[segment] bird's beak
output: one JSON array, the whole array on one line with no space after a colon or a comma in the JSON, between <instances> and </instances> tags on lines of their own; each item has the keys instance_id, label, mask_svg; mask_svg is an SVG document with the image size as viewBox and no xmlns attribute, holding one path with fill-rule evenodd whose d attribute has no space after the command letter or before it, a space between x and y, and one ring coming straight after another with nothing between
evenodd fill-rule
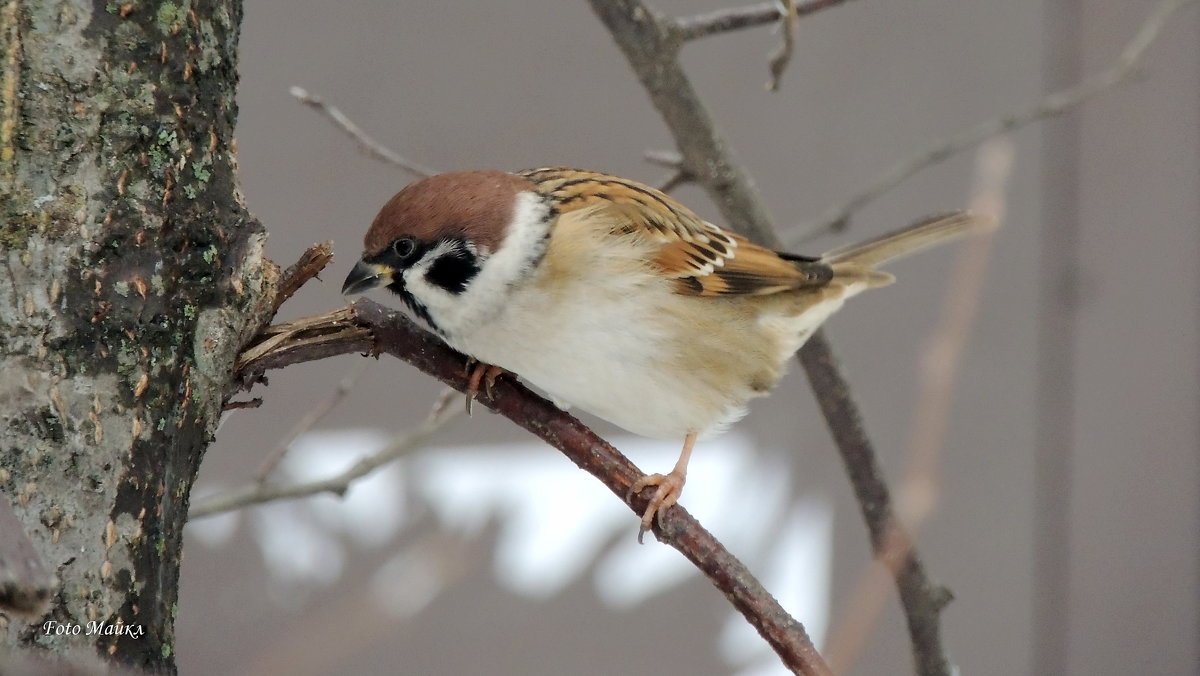
<instances>
[{"instance_id":1,"label":"bird's beak","mask_svg":"<svg viewBox=\"0 0 1200 676\"><path fill-rule=\"evenodd\" d=\"M391 284L393 269L386 265L367 263L360 260L355 265L347 277L342 288L343 295L355 294L364 292L381 285Z\"/></svg>"}]
</instances>

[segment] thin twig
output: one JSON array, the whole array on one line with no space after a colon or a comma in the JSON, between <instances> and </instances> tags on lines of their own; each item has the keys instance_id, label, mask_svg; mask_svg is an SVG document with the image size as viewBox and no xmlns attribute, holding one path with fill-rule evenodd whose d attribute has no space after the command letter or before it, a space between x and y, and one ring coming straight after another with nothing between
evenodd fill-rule
<instances>
[{"instance_id":1,"label":"thin twig","mask_svg":"<svg viewBox=\"0 0 1200 676\"><path fill-rule=\"evenodd\" d=\"M263 402L262 398L257 397L246 400L228 401L223 404L223 411L229 411L245 409L254 409L262 407Z\"/></svg>"},{"instance_id":2,"label":"thin twig","mask_svg":"<svg viewBox=\"0 0 1200 676\"><path fill-rule=\"evenodd\" d=\"M799 17L796 0L780 0L782 10L779 22L782 30L782 40L780 45L770 58L769 63L770 78L766 85L767 91L778 91L783 74L791 60L795 44L795 34L798 29Z\"/></svg>"},{"instance_id":3,"label":"thin twig","mask_svg":"<svg viewBox=\"0 0 1200 676\"><path fill-rule=\"evenodd\" d=\"M657 185L657 189L664 193L670 193L680 186L691 181L690 175L685 171L681 169L673 171L669 174Z\"/></svg>"},{"instance_id":4,"label":"thin twig","mask_svg":"<svg viewBox=\"0 0 1200 676\"><path fill-rule=\"evenodd\" d=\"M1040 120L1064 114L1092 98L1130 79L1137 71L1145 55L1173 13L1198 0L1162 0L1153 10L1110 68L1070 87L1048 94L1026 109L1004 114L980 123L894 165L868 186L848 199L829 208L813 222L798 227L788 239L790 244L802 243L824 233L841 229L853 213L915 174L987 139L1016 130Z\"/></svg>"},{"instance_id":5,"label":"thin twig","mask_svg":"<svg viewBox=\"0 0 1200 676\"><path fill-rule=\"evenodd\" d=\"M594 11L606 25L665 120L675 140L685 167L692 171L725 218L734 227L763 244L779 248L780 240L760 196L716 129L711 118L679 64L676 53L687 30L652 13L639 0L589 0ZM869 531L875 556L887 555L889 537L909 539L894 519L890 495L871 443L862 427L861 416L823 331L818 331L807 341L799 356L846 468ZM904 559L897 567L896 582L907 618L914 659L922 676L947 676L952 672L941 641L940 610L951 599L948 592L930 581L915 550L907 545ZM795 668L782 653L785 663Z\"/></svg>"},{"instance_id":6,"label":"thin twig","mask_svg":"<svg viewBox=\"0 0 1200 676\"><path fill-rule=\"evenodd\" d=\"M300 258L282 274L273 303L273 313L278 311L279 307L290 298L306 283L312 279L318 277L320 272L333 260L333 241L325 241L311 246L303 252Z\"/></svg>"},{"instance_id":7,"label":"thin twig","mask_svg":"<svg viewBox=\"0 0 1200 676\"><path fill-rule=\"evenodd\" d=\"M644 159L648 162L669 169L670 173L657 184L657 189L665 193L669 193L682 184L694 182L694 177L683 167L680 155L676 151L662 150L649 150L644 153Z\"/></svg>"},{"instance_id":8,"label":"thin twig","mask_svg":"<svg viewBox=\"0 0 1200 676\"><path fill-rule=\"evenodd\" d=\"M461 408L435 404L433 411L417 428L397 437L383 449L358 461L342 472L326 478L293 485L281 486L255 481L233 490L208 497L193 504L189 512L189 519L196 519L267 502L306 497L323 493L345 494L353 483L373 471L419 448L449 423L463 413Z\"/></svg>"},{"instance_id":9,"label":"thin twig","mask_svg":"<svg viewBox=\"0 0 1200 676\"><path fill-rule=\"evenodd\" d=\"M689 41L727 32L777 23L783 17L786 11L777 0L739 8L724 9L675 20L680 32L680 38L685 41ZM842 4L848 0L812 0L794 5L796 17L802 17L830 7Z\"/></svg>"},{"instance_id":10,"label":"thin twig","mask_svg":"<svg viewBox=\"0 0 1200 676\"><path fill-rule=\"evenodd\" d=\"M989 232L966 241L946 289L941 321L930 336L922 359L918 401L909 446L908 470L899 491L898 517L913 535L920 531L938 503L940 488L940 463L951 412L958 371L978 306L994 239ZM889 578L897 574L895 567L905 560L913 541L892 534L885 543L885 553L878 558L886 567L872 566L863 571L843 607L842 617L831 632L826 651L828 660L838 673L848 673L861 654L885 606ZM1008 141L994 140L980 149L975 194L971 204L972 211L998 224L1003 220L1005 187L1011 170L1012 148Z\"/></svg>"},{"instance_id":11,"label":"thin twig","mask_svg":"<svg viewBox=\"0 0 1200 676\"><path fill-rule=\"evenodd\" d=\"M252 383L266 370L368 349L398 357L459 391L465 391L468 380L465 358L434 336L417 327L403 315L364 299L349 307L271 327L238 360L237 382ZM804 674L829 674L800 623L787 614L746 568L678 504L665 512L652 528L659 540L679 550L713 583L781 655L786 655L789 666ZM642 474L626 457L574 418L512 379L498 379L492 393L481 393L477 402L503 415L564 453L576 465L595 476L622 500ZM260 496L261 486L253 485L222 498L221 504L199 503L191 516L214 513L246 504L247 495ZM649 488L631 498L628 505L635 514L643 513L654 490ZM446 405L444 399L434 406L438 416L456 415L462 408ZM341 481L325 481L317 490L345 490ZM279 499L277 493L263 499Z\"/></svg>"},{"instance_id":12,"label":"thin twig","mask_svg":"<svg viewBox=\"0 0 1200 676\"><path fill-rule=\"evenodd\" d=\"M320 98L297 86L293 86L289 90L292 96L306 105L318 111L355 140L359 147L370 156L393 165L421 178L428 177L438 173L420 164L409 160L374 140L336 107L325 102Z\"/></svg>"},{"instance_id":13,"label":"thin twig","mask_svg":"<svg viewBox=\"0 0 1200 676\"><path fill-rule=\"evenodd\" d=\"M264 483L298 438L307 432L338 405L366 372L368 362L359 361L352 366L328 397L311 410L283 437L261 465L255 476L258 483Z\"/></svg>"},{"instance_id":14,"label":"thin twig","mask_svg":"<svg viewBox=\"0 0 1200 676\"><path fill-rule=\"evenodd\" d=\"M649 163L665 168L676 170L682 170L683 160L678 151L661 149L653 149L644 152L643 157Z\"/></svg>"}]
</instances>

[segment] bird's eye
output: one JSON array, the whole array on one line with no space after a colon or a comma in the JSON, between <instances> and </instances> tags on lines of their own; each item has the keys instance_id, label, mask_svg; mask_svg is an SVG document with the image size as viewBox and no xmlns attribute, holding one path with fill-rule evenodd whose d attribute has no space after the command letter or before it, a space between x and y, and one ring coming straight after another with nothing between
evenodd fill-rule
<instances>
[{"instance_id":1,"label":"bird's eye","mask_svg":"<svg viewBox=\"0 0 1200 676\"><path fill-rule=\"evenodd\" d=\"M404 237L394 241L392 244L392 250L395 255L402 260L407 258L413 254L416 248L416 243L412 238Z\"/></svg>"}]
</instances>

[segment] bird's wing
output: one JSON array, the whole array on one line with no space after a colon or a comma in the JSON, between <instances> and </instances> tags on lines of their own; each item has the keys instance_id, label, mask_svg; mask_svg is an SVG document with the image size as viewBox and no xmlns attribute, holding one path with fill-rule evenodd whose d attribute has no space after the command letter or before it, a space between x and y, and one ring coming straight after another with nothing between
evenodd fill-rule
<instances>
[{"instance_id":1,"label":"bird's wing","mask_svg":"<svg viewBox=\"0 0 1200 676\"><path fill-rule=\"evenodd\" d=\"M832 276L830 268L816 259L777 253L705 221L689 209L662 192L638 182L600 173L556 167L524 171L519 173L534 183L541 194L551 197L560 215L586 209L589 216L610 224L610 234L615 237L639 238L658 247L652 262L654 269L674 282L678 293L697 296L762 295L826 284Z\"/></svg>"}]
</instances>

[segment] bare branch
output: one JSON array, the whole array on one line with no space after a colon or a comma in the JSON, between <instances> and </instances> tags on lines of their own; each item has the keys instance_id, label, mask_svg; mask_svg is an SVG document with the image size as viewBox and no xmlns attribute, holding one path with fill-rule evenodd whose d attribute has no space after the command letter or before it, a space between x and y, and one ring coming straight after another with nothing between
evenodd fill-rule
<instances>
[{"instance_id":1,"label":"bare branch","mask_svg":"<svg viewBox=\"0 0 1200 676\"><path fill-rule=\"evenodd\" d=\"M657 185L657 189L664 193L670 193L680 186L693 180L686 171L679 169L669 174Z\"/></svg>"},{"instance_id":2,"label":"bare branch","mask_svg":"<svg viewBox=\"0 0 1200 676\"><path fill-rule=\"evenodd\" d=\"M369 155L377 159L393 165L421 178L432 176L438 172L407 159L373 139L336 107L311 94L301 87L294 86L289 90L291 95L304 104L318 111L355 140L361 149Z\"/></svg>"},{"instance_id":3,"label":"bare branch","mask_svg":"<svg viewBox=\"0 0 1200 676\"><path fill-rule=\"evenodd\" d=\"M770 58L769 63L770 79L766 85L767 91L777 91L783 74L791 60L795 44L795 34L798 29L799 16L795 0L779 0L784 12L781 16L782 40L780 45Z\"/></svg>"},{"instance_id":4,"label":"bare branch","mask_svg":"<svg viewBox=\"0 0 1200 676\"><path fill-rule=\"evenodd\" d=\"M434 336L418 328L402 314L388 310L368 300L359 300L350 307L268 328L238 361L239 382L256 382L263 371L342 354L367 351L389 354L405 361L461 392L467 388L466 359ZM677 549L696 565L780 654L791 668L806 674L829 674L801 624L787 614L746 568L678 504L667 510L653 529L659 540ZM479 403L503 415L564 453L577 465L597 478L623 500L632 484L643 475L627 458L573 417L513 380L506 377L497 381L492 394L479 393ZM260 486L253 485L235 495L225 496L220 503L198 503L192 513L193 518L248 504L246 495L259 495ZM653 491L649 488L633 497L629 505L636 515L642 514ZM434 407L437 420L462 410L443 401ZM336 479L323 482L317 491L344 491L344 484ZM413 436L427 435L431 431L423 426ZM263 499L280 498L278 494Z\"/></svg>"},{"instance_id":5,"label":"bare branch","mask_svg":"<svg viewBox=\"0 0 1200 676\"><path fill-rule=\"evenodd\" d=\"M350 391L366 371L367 362L357 362L346 374L327 398L311 410L284 436L265 460L257 472L255 478L259 484L264 483L298 438L307 432L338 405Z\"/></svg>"},{"instance_id":6,"label":"bare branch","mask_svg":"<svg viewBox=\"0 0 1200 676\"><path fill-rule=\"evenodd\" d=\"M800 359L838 449L868 529L874 554L894 575L906 617L918 674L926 675L938 674L947 676L953 672L941 643L940 626L940 611L953 598L949 590L931 581L908 536L896 520L891 495L872 445L863 427L861 416L828 342L810 340L800 352ZM899 552L905 552L897 561L889 560Z\"/></svg>"},{"instance_id":7,"label":"bare branch","mask_svg":"<svg viewBox=\"0 0 1200 676\"><path fill-rule=\"evenodd\" d=\"M657 166L674 170L680 170L684 161L678 152L671 150L656 149L645 151L643 156L646 161Z\"/></svg>"},{"instance_id":8,"label":"bare branch","mask_svg":"<svg viewBox=\"0 0 1200 676\"><path fill-rule=\"evenodd\" d=\"M261 407L264 401L261 398L256 397L248 400L228 401L223 404L223 411L229 411L247 409L255 409Z\"/></svg>"},{"instance_id":9,"label":"bare branch","mask_svg":"<svg viewBox=\"0 0 1200 676\"><path fill-rule=\"evenodd\" d=\"M993 244L992 230L964 243L946 290L941 320L930 336L922 359L919 392L910 440L906 476L899 490L898 517L913 534L920 530L937 505L940 489L940 463L951 412L958 370L978 306ZM839 673L848 673L861 654L884 608L887 596L887 578L877 565L863 572L843 606L842 617L831 632L827 647L827 658ZM971 205L972 211L998 224L1003 220L1006 183L1011 170L1012 144L997 138L980 149L975 193ZM895 565L904 562L911 539L895 537L894 532L885 542L885 553L879 558L892 578L896 576Z\"/></svg>"},{"instance_id":10,"label":"bare branch","mask_svg":"<svg viewBox=\"0 0 1200 676\"><path fill-rule=\"evenodd\" d=\"M798 227L796 236L787 238L793 243L799 243L826 232L842 229L853 213L912 176L990 138L1019 129L1034 122L1064 114L1099 94L1119 85L1131 78L1137 71L1147 52L1173 13L1198 0L1162 0L1153 10L1132 40L1127 44L1114 64L1108 69L1072 86L1047 95L1026 109L1012 112L984 121L898 163L886 171L875 181L845 201L829 208L813 223Z\"/></svg>"},{"instance_id":11,"label":"bare branch","mask_svg":"<svg viewBox=\"0 0 1200 676\"><path fill-rule=\"evenodd\" d=\"M770 218L744 170L736 161L695 90L676 59L682 36L675 23L654 13L636 0L589 0L593 10L610 31L655 105L664 118L680 153L683 168L693 175L732 226L760 242L769 243L776 239Z\"/></svg>"},{"instance_id":12,"label":"bare branch","mask_svg":"<svg viewBox=\"0 0 1200 676\"><path fill-rule=\"evenodd\" d=\"M290 298L306 283L317 276L333 259L332 241L327 241L310 246L302 255L298 261L287 269L282 275L273 304L273 313L278 311L279 307Z\"/></svg>"},{"instance_id":13,"label":"bare branch","mask_svg":"<svg viewBox=\"0 0 1200 676\"><path fill-rule=\"evenodd\" d=\"M786 10L777 0L739 8L724 9L690 17L676 19L680 38L685 41L689 41L722 33L776 23L784 16ZM830 7L842 4L848 0L811 0L807 2L795 4L795 13L797 17L802 17Z\"/></svg>"},{"instance_id":14,"label":"bare branch","mask_svg":"<svg viewBox=\"0 0 1200 676\"><path fill-rule=\"evenodd\" d=\"M255 481L235 490L215 495L196 502L189 511L189 518L197 519L261 503L306 497L322 493L344 494L354 482L375 470L422 446L439 431L462 413L462 408L437 405L426 419L415 429L394 439L388 446L374 454L363 458L339 474L323 479L287 486L281 486Z\"/></svg>"},{"instance_id":15,"label":"bare branch","mask_svg":"<svg viewBox=\"0 0 1200 676\"><path fill-rule=\"evenodd\" d=\"M682 184L695 182L695 178L682 166L682 159L677 152L666 150L647 150L644 154L644 159L648 162L671 170L669 174L656 185L657 189L665 193L669 193Z\"/></svg>"},{"instance_id":16,"label":"bare branch","mask_svg":"<svg viewBox=\"0 0 1200 676\"><path fill-rule=\"evenodd\" d=\"M590 0L593 10L605 24L643 84L674 137L684 162L732 226L762 243L779 248L780 240L760 197L718 132L679 64L676 56L687 29L652 13L637 0ZM948 591L930 581L908 535L901 528L895 519L890 495L872 445L863 428L860 414L823 331L817 331L806 343L799 356L843 460L869 531L877 559L895 550L888 545L892 537L906 543L901 561L893 568L908 624L917 671L924 676L948 676L952 671L941 642L940 610L952 598Z\"/></svg>"}]
</instances>

